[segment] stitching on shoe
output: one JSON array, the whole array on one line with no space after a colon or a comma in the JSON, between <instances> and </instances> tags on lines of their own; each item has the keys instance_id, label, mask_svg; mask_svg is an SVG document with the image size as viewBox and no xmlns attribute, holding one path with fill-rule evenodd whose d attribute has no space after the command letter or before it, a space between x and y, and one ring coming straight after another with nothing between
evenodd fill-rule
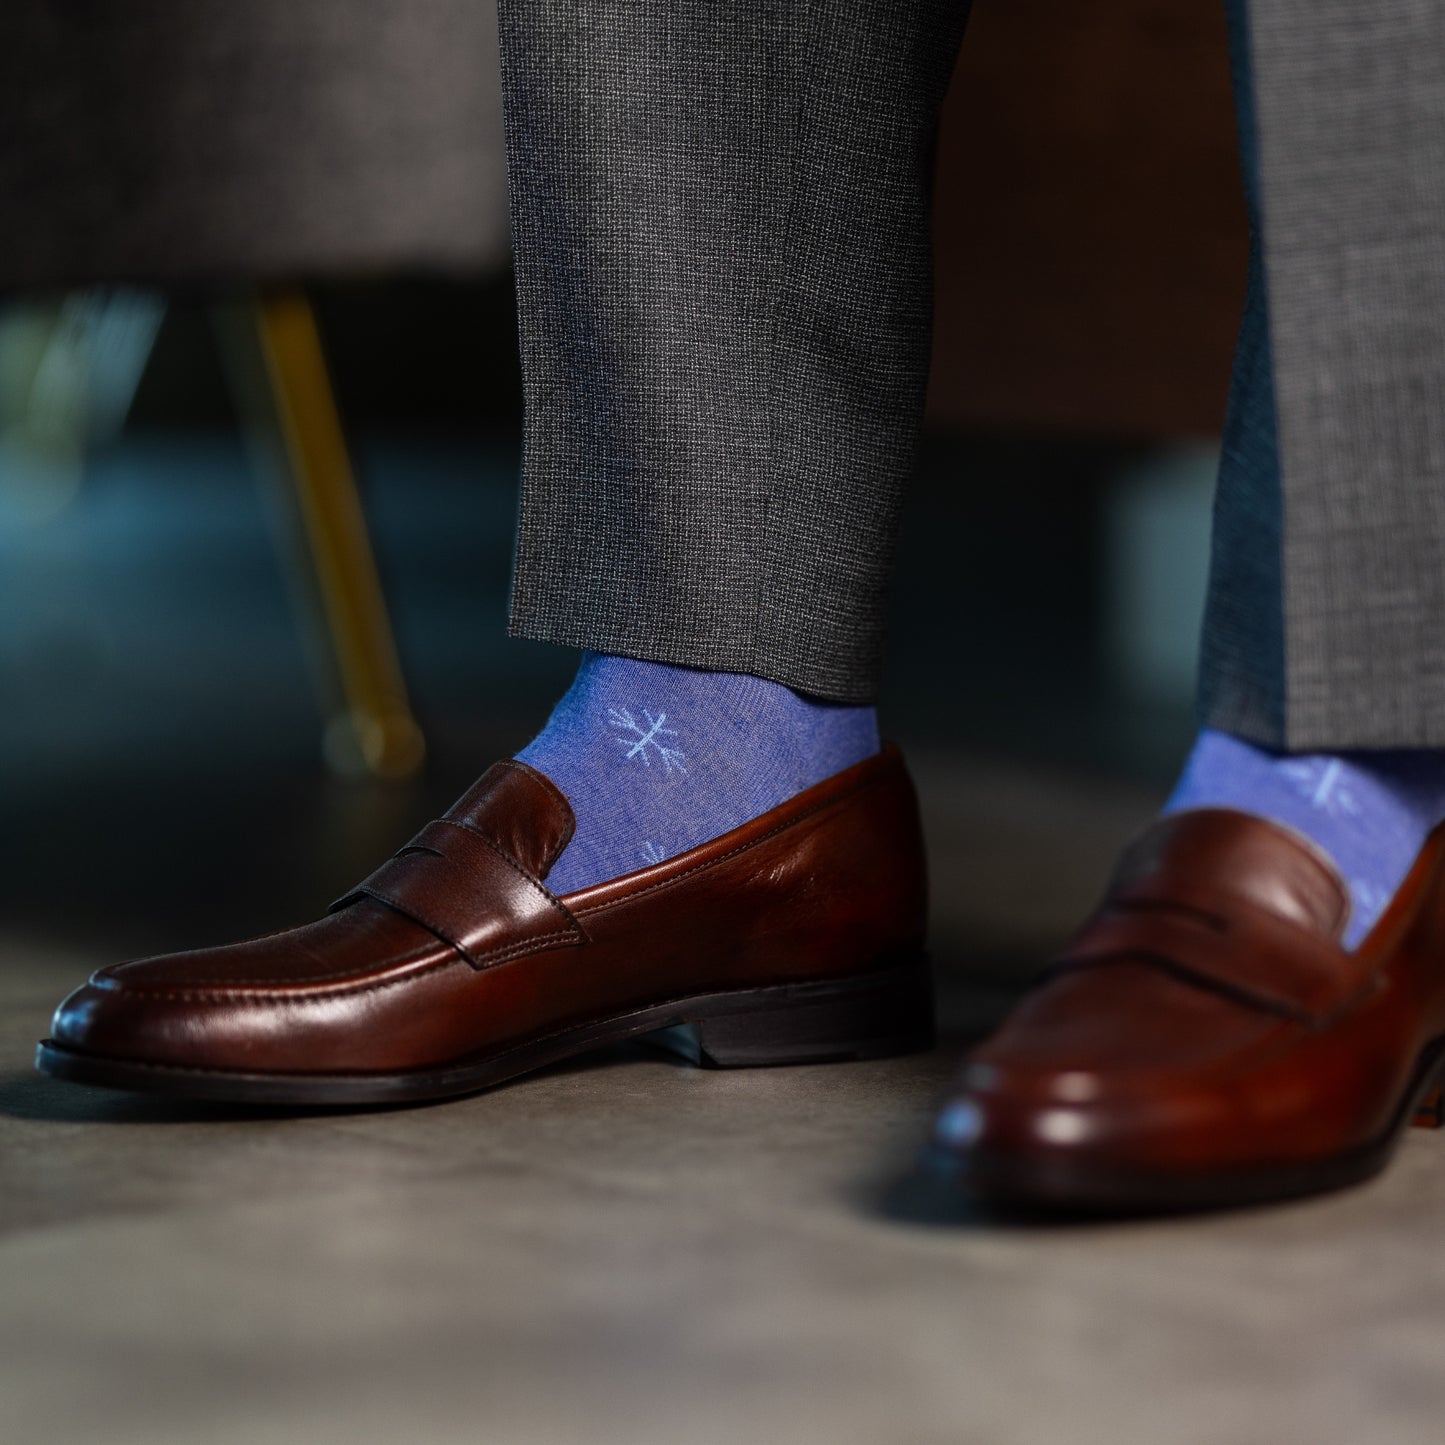
<instances>
[{"instance_id":1,"label":"stitching on shoe","mask_svg":"<svg viewBox=\"0 0 1445 1445\"><path fill-rule=\"evenodd\" d=\"M546 888L545 884L516 860L494 840L471 824L447 818L433 820L439 824L461 830L485 843L505 864L511 868L533 889L541 894L550 907L559 913L570 929L585 938L577 921L556 895Z\"/></svg>"},{"instance_id":2,"label":"stitching on shoe","mask_svg":"<svg viewBox=\"0 0 1445 1445\"><path fill-rule=\"evenodd\" d=\"M591 941L578 920L582 916L616 907L668 887L767 842L797 824L885 781L879 774L864 779L779 824L762 835L712 859L701 861L680 873L628 894L625 898L572 911L486 837L478 833L499 855L545 894L570 925L568 929L539 936L483 954L475 963L448 940L438 939L453 951L453 957L417 969L400 978L319 990L317 994L364 993L398 985L460 963L479 973L529 952L553 951L569 940L585 945ZM130 985L119 977L119 971L134 965L122 964L93 975L92 983L101 982L155 999L181 1001L243 997L241 990L264 990L288 984L326 983L353 976L350 971L320 976L231 981L229 987L178 989L161 992L139 985ZM407 914L400 914L432 936L440 938ZM262 993L261 997L284 997ZM451 826L468 827L453 821Z\"/></svg>"},{"instance_id":3,"label":"stitching on shoe","mask_svg":"<svg viewBox=\"0 0 1445 1445\"><path fill-rule=\"evenodd\" d=\"M543 872L549 871L572 840L575 833L576 819L564 794L546 775L513 757L493 764L493 768L503 768L526 779L535 786L539 780L545 791L550 790L567 806L566 826L558 843L543 859ZM470 824L443 817L435 821L447 822L476 831Z\"/></svg>"},{"instance_id":4,"label":"stitching on shoe","mask_svg":"<svg viewBox=\"0 0 1445 1445\"><path fill-rule=\"evenodd\" d=\"M501 945L472 956L404 907L375 888L352 890L353 902L364 896L393 911L453 950L461 960L477 971L530 951L548 951L569 938L582 945L590 941L580 924L554 894L483 833L469 825L446 819L437 819L432 822L462 829L488 846L509 867L534 889L562 919L566 927L509 945ZM320 974L276 976L230 980L225 987L163 992L123 979L123 971L144 961L135 961L98 971L90 981L112 983L158 998L239 996L238 990L264 989L287 985L324 984L357 977L355 969ZM450 966L453 960L449 959L407 973L406 978L421 977L434 968ZM317 953L303 942L291 945L314 959ZM331 990L335 992L363 991L372 985L358 984L355 990ZM266 937L277 938L293 930L282 930Z\"/></svg>"},{"instance_id":5,"label":"stitching on shoe","mask_svg":"<svg viewBox=\"0 0 1445 1445\"><path fill-rule=\"evenodd\" d=\"M361 1080L402 1076L460 1067L479 1055L474 1054L462 1059L401 1070L337 1070L312 1075L283 1071L224 1069L98 1054L59 1045L64 1053L94 1061L125 1064L129 1068L228 1077L239 1073L278 1078L286 1081L341 1078ZM619 1020L657 1010L683 1005L696 998L734 991L730 988L672 995L655 1002L633 1006L609 1018ZM482 1061L491 1062L530 1046L550 1042L574 1031L576 1024L562 1024L541 1034L531 1035L503 1047L499 1055L481 1049ZM788 989L815 983L834 982L830 977L819 979L807 978L776 985L764 985L762 991L772 988ZM747 986L736 992L752 994L760 990ZM848 981L867 975L849 975L837 976Z\"/></svg>"},{"instance_id":6,"label":"stitching on shoe","mask_svg":"<svg viewBox=\"0 0 1445 1445\"><path fill-rule=\"evenodd\" d=\"M514 945L494 954L487 954L484 967L476 966L449 942L442 940L453 956L415 969L400 977L365 981L307 992L305 998L345 994L355 995L398 986L460 964L476 974L527 953L553 951L575 939L571 932L554 932ZM234 981L227 987L205 987L159 990L143 986L131 986L111 976L103 979L113 990L152 1000L185 1001L243 999L295 1002L298 998L279 991L279 987L289 984L306 985L314 980L305 977ZM337 974L313 981L326 982L351 975ZM93 983L103 981L100 974L92 978Z\"/></svg>"},{"instance_id":7,"label":"stitching on shoe","mask_svg":"<svg viewBox=\"0 0 1445 1445\"><path fill-rule=\"evenodd\" d=\"M870 777L857 782L844 791L818 803L777 825L771 830L716 857L700 861L669 878L658 881L628 894L624 898L595 903L572 910L573 916L581 918L597 912L618 907L658 890L674 886L698 872L708 869L762 844L815 815L846 800L871 787L879 786L885 779L879 777Z\"/></svg>"}]
</instances>

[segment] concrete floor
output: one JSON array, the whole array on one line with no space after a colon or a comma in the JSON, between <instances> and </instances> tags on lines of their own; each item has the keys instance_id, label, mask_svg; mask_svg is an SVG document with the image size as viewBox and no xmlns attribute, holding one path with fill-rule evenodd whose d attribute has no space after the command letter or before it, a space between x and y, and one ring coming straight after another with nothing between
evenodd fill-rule
<instances>
[{"instance_id":1,"label":"concrete floor","mask_svg":"<svg viewBox=\"0 0 1445 1445\"><path fill-rule=\"evenodd\" d=\"M104 961L276 927L310 915L443 806L481 764L522 742L571 663L498 639L511 480L479 489L474 457L443 465L403 451L376 500L405 650L435 748L428 780L390 791L327 784L316 765L314 708L269 547L240 467L187 444L122 455L53 520L0 523L0 779L0 1445L29 1440L146 1445L450 1445L700 1445L749 1439L791 1445L1438 1445L1445 1427L1445 1265L1434 1251L1445 1197L1445 1137L1416 1132L1382 1182L1325 1200L1200 1220L1087 1227L1023 1227L952 1213L908 1186L907 1167L958 1057L1092 900L1118 845L1155 807L1165 774L1128 777L1118 754L1169 756L1188 723L1110 710L1080 691L1080 619L1069 506L1053 507L1052 564L1021 580L1008 546L989 575L989 536L1009 518L972 512L960 488L925 489L903 566L888 727L906 742L927 803L945 1039L937 1053L912 1060L749 1073L699 1072L634 1050L613 1051L461 1102L394 1112L269 1117L161 1104L39 1080L28 1061L57 997ZM940 672L941 634L964 615L1008 616L1013 632L975 629L962 663ZM1035 494L1008 487L980 493L987 508L1020 497L1016 545L1039 545ZM949 569L926 550L961 546L971 561Z\"/></svg>"},{"instance_id":2,"label":"concrete floor","mask_svg":"<svg viewBox=\"0 0 1445 1445\"><path fill-rule=\"evenodd\" d=\"M718 1442L748 1439L827 1445L1312 1445L1439 1441L1445 1431L1445 1263L1435 1249L1445 1188L1445 1138L1417 1132L1383 1182L1322 1201L1201 1220L1044 1228L940 1216L907 1186L906 1166L962 1048L1006 1003L1023 961L1095 885L1109 851L1148 804L1140 792L924 756L917 765L931 800L947 1040L937 1053L909 1060L757 1072L699 1072L635 1050L614 1051L456 1103L392 1112L269 1117L157 1103L33 1078L25 1060L58 994L108 955L5 939L0 1014L0 1439L234 1445L268 1442ZM1026 911L1042 862L1059 886Z\"/></svg>"}]
</instances>

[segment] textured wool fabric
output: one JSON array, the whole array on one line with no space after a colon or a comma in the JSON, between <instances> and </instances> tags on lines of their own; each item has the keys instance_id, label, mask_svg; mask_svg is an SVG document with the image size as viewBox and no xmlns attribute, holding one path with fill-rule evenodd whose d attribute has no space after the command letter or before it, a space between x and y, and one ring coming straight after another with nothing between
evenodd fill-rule
<instances>
[{"instance_id":1,"label":"textured wool fabric","mask_svg":"<svg viewBox=\"0 0 1445 1445\"><path fill-rule=\"evenodd\" d=\"M1305 836L1332 859L1347 882L1354 905L1344 938L1349 947L1359 943L1402 882L1430 830L1445 817L1445 756L1433 751L1356 752L1337 755L1277 753L1208 729L1200 734L1165 813L1200 807L1230 807L1274 820Z\"/></svg>"},{"instance_id":2,"label":"textured wool fabric","mask_svg":"<svg viewBox=\"0 0 1445 1445\"><path fill-rule=\"evenodd\" d=\"M503 84L526 412L522 501L511 615L513 633L541 640L768 678L838 702L870 702L877 690L884 594L923 402L930 337L931 288L928 205L935 123L967 14L960 0L810 0L754 6L687 0L500 0Z\"/></svg>"},{"instance_id":3,"label":"textured wool fabric","mask_svg":"<svg viewBox=\"0 0 1445 1445\"><path fill-rule=\"evenodd\" d=\"M831 704L801 697L785 686L748 676L704 671L586 653L574 683L541 732L517 757L545 774L566 794L576 816L576 833L547 879L553 892L565 893L654 864L741 825L816 783L879 751L876 716L872 707Z\"/></svg>"},{"instance_id":4,"label":"textured wool fabric","mask_svg":"<svg viewBox=\"0 0 1445 1445\"><path fill-rule=\"evenodd\" d=\"M1236 374L1232 453L1227 451L1216 513L1216 562L1205 639L1201 700L1207 724L1295 751L1445 746L1445 278L1445 0L1251 0L1246 28L1243 0L1230 0L1237 42L1247 41L1254 83L1239 87L1242 104L1252 95L1258 137L1251 203L1268 275L1268 337L1259 328L1263 280L1256 265L1256 306ZM1274 395L1262 390L1272 349ZM1277 460L1266 435L1277 426Z\"/></svg>"},{"instance_id":5,"label":"textured wool fabric","mask_svg":"<svg viewBox=\"0 0 1445 1445\"><path fill-rule=\"evenodd\" d=\"M690 0L501 0L503 89L528 425L511 627L523 636L768 677L835 700L868 701L876 689L883 597L923 393L929 310L927 199L932 130L967 8L950 0L805 0L782 6L713 6ZM1445 746L1445 344L1445 0L1229 0L1255 245L1216 513L1215 561L1203 651L1201 713L1209 725L1290 749Z\"/></svg>"}]
</instances>

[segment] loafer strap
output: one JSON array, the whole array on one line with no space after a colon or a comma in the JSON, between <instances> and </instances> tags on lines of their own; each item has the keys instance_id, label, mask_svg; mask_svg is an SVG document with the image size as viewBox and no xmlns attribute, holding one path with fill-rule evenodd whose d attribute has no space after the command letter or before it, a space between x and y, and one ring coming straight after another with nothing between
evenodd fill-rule
<instances>
[{"instance_id":1,"label":"loafer strap","mask_svg":"<svg viewBox=\"0 0 1445 1445\"><path fill-rule=\"evenodd\" d=\"M479 969L519 954L583 943L587 939L579 923L546 886L477 829L453 820L437 820L424 827L411 841L352 890L331 905L331 912L348 907L365 897L401 913L456 949L473 967Z\"/></svg>"},{"instance_id":2,"label":"loafer strap","mask_svg":"<svg viewBox=\"0 0 1445 1445\"><path fill-rule=\"evenodd\" d=\"M1146 905L1110 902L1064 950L1044 976L1127 960L1159 968L1201 987L1224 993L1246 1005L1317 1024L1357 996L1368 983L1371 969L1365 961L1317 933L1261 909L1242 907L1236 899L1229 913L1206 911L1160 900Z\"/></svg>"}]
</instances>

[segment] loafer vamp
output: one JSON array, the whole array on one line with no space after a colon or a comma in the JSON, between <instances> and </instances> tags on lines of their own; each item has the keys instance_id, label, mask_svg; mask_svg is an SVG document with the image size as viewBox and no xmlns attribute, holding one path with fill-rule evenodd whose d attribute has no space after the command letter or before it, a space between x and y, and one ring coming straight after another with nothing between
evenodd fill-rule
<instances>
[{"instance_id":1,"label":"loafer vamp","mask_svg":"<svg viewBox=\"0 0 1445 1445\"><path fill-rule=\"evenodd\" d=\"M1438 835L1377 932L1356 954L1339 947L1346 889L1299 839L1260 820L1209 811L1165 820L1127 855L1102 906L993 1038L975 1051L939 1121L935 1143L987 1191L1053 1204L1151 1205L1273 1197L1359 1178L1383 1160L1445 1048L1445 993L1436 964L1445 904L1440 875L1445 846Z\"/></svg>"},{"instance_id":2,"label":"loafer vamp","mask_svg":"<svg viewBox=\"0 0 1445 1445\"><path fill-rule=\"evenodd\" d=\"M51 1030L56 1044L76 1051L149 1062L159 1067L261 1070L285 1066L317 1071L371 1069L424 1063L459 1040L465 1015L453 1019L454 1027L438 1027L473 973L451 947L401 915L373 906L346 910L308 925L228 946L139 960L105 969L61 1003Z\"/></svg>"},{"instance_id":3,"label":"loafer vamp","mask_svg":"<svg viewBox=\"0 0 1445 1445\"><path fill-rule=\"evenodd\" d=\"M1029 995L994 1038L974 1052L938 1125L937 1141L943 1148L1000 1153L1046 1150L1090 1155L1120 1165L1209 1158L1213 1164L1245 1161L1281 1143L1297 1140L1296 1115L1310 1111L1311 1101L1298 1093L1251 1098L1241 1085L1299 1046L1302 1025L1265 1013L1242 1013L1236 1001L1173 977L1144 962L1125 960L1086 973L1066 974ZM1262 1118L1247 1137L1229 1126L1243 1108L1275 1114L1270 1142L1263 1143Z\"/></svg>"}]
</instances>

